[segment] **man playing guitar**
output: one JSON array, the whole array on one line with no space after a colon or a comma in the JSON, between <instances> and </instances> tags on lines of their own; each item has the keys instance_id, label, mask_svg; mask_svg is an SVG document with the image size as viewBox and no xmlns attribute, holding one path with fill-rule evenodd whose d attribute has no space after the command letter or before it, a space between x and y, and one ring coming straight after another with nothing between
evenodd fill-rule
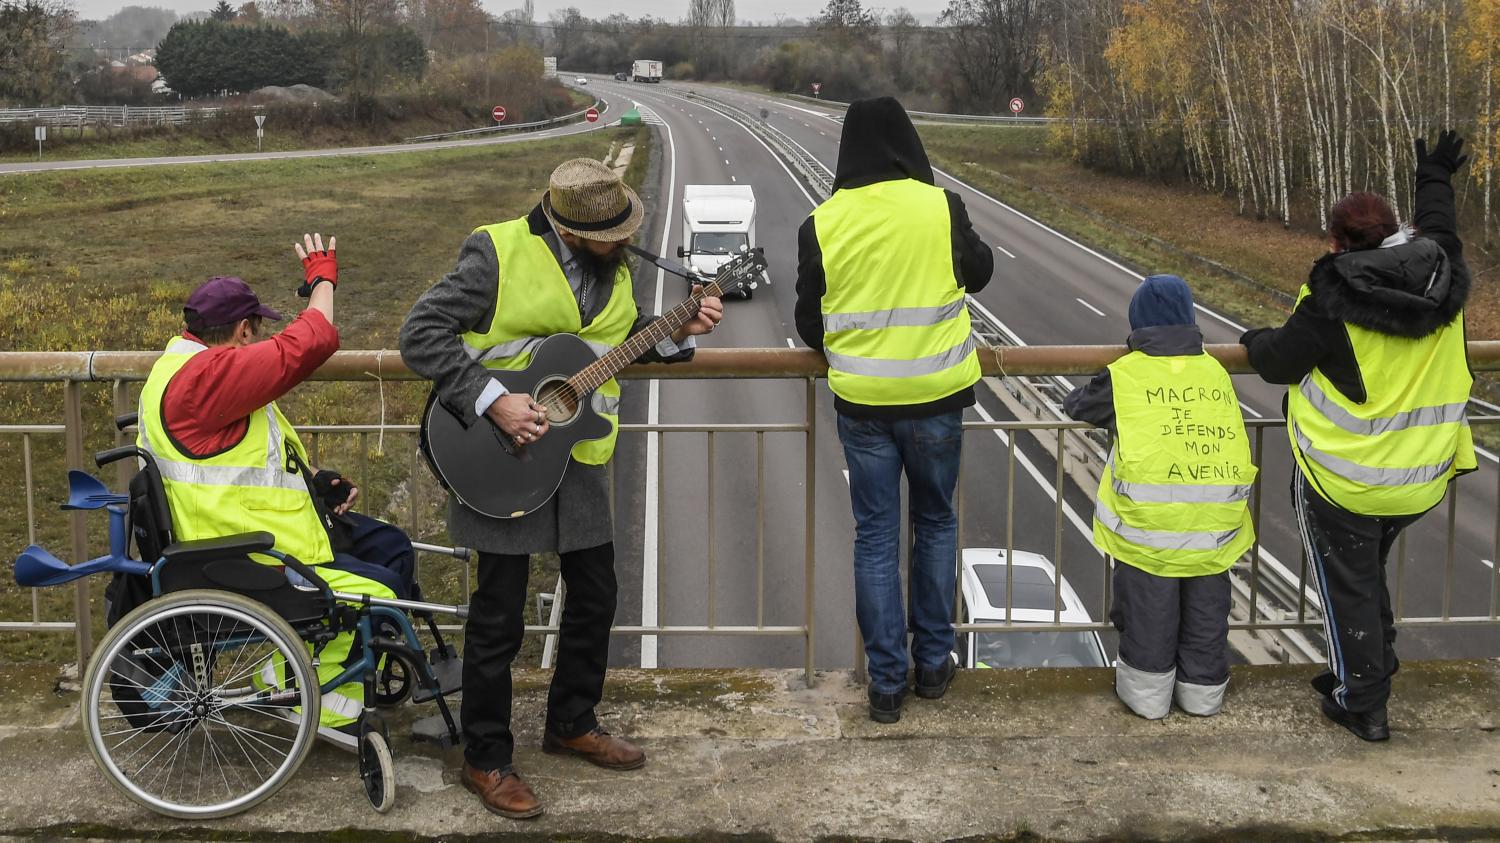
<instances>
[{"instance_id":1,"label":"man playing guitar","mask_svg":"<svg viewBox=\"0 0 1500 843\"><path fill-rule=\"evenodd\" d=\"M535 446L551 427L546 403L528 394L509 393L491 371L525 368L542 341L553 334L574 334L602 356L657 319L639 313L624 252L645 216L640 198L608 168L591 158L565 161L552 174L540 203L526 217L478 228L465 242L455 268L418 299L401 330L400 348L408 367L432 381L438 401L466 426L493 424L519 452ZM646 763L643 750L601 729L593 711L602 695L617 590L606 464L614 451L620 387L611 379L583 399L608 423L608 436L576 443L556 493L538 508L516 518L491 517L474 511L455 495L450 497L449 524L451 540L479 549L479 573L465 629L462 718L466 754L461 780L494 813L517 819L540 816L543 806L512 765L511 664L522 642L530 553L557 551L567 592L555 671L548 698L543 751L577 756L611 770L635 769ZM680 328L638 358L642 362L679 362L692 359L695 335L710 333L723 316L719 298L708 296Z\"/></svg>"}]
</instances>

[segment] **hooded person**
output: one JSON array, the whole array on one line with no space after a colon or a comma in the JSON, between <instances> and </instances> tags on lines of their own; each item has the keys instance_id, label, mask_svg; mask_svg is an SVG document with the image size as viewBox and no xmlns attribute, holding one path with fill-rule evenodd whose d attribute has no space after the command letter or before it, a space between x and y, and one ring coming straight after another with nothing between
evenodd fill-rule
<instances>
[{"instance_id":1,"label":"hooded person","mask_svg":"<svg viewBox=\"0 0 1500 843\"><path fill-rule=\"evenodd\" d=\"M1252 546L1255 536L1247 501L1256 475L1237 397L1226 369L1204 351L1190 289L1179 276L1159 275L1146 278L1131 298L1128 352L1064 399L1068 416L1110 430L1114 442L1098 490L1093 522L1095 545L1114 560L1111 620L1121 635L1116 670L1116 694L1135 713L1150 720L1168 716L1173 702L1186 713L1205 717L1219 713L1228 682L1228 620L1231 598L1228 569Z\"/></svg>"},{"instance_id":2,"label":"hooded person","mask_svg":"<svg viewBox=\"0 0 1500 843\"><path fill-rule=\"evenodd\" d=\"M1322 591L1326 633L1330 641L1328 670L1313 679L1325 716L1367 741L1388 739L1387 707L1391 678L1399 667L1385 568L1388 553L1403 529L1442 501L1453 478L1478 467L1465 411L1473 381L1467 364L1463 312L1471 283L1457 229L1452 177L1465 161L1460 137L1444 131L1430 154L1424 139L1417 139L1413 229L1400 226L1388 201L1371 193L1354 193L1337 202L1330 215L1330 251L1314 263L1292 314L1281 327L1250 330L1241 337L1252 367L1269 383L1293 385L1286 400L1287 427L1296 464L1291 491L1304 546Z\"/></svg>"},{"instance_id":3,"label":"hooded person","mask_svg":"<svg viewBox=\"0 0 1500 843\"><path fill-rule=\"evenodd\" d=\"M909 664L916 663L916 694L929 699L943 696L954 674L952 625L957 537L953 497L959 466L963 409L974 404L973 385L981 376L964 296L984 288L994 268L992 251L974 232L960 197L935 186L933 172L914 126L897 100L886 97L853 102L845 116L833 194L800 227L795 323L805 344L824 353L847 463L856 533L854 547L856 613L869 666L870 717L880 723L898 721L907 689ZM910 517L914 532L909 601L903 606L898 558L901 474L908 480ZM909 655L906 643L909 617L912 636Z\"/></svg>"}]
</instances>

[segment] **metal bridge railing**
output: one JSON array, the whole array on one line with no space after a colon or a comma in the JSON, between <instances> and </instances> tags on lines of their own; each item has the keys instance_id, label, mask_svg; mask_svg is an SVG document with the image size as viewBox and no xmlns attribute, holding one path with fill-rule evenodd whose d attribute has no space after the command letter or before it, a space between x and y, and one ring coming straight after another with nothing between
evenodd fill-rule
<instances>
[{"instance_id":1,"label":"metal bridge railing","mask_svg":"<svg viewBox=\"0 0 1500 843\"><path fill-rule=\"evenodd\" d=\"M658 572L643 588L656 588L661 615L614 628L616 633L654 642L661 636L764 636L800 639L803 665L811 682L818 617L815 579L820 565L818 505L820 379L827 374L822 355L805 349L702 349L691 364L630 366L623 379L778 381L796 383L802 409L795 418L732 424L622 423L621 449L644 445L645 458L612 468L668 478L669 460L684 457L702 465L706 484L688 512L669 509L667 494L644 488L643 500L611 500L611 506L654 507L660 533L640 541L617 526L617 559ZM51 518L49 536L67 535L68 546L51 549L78 562L103 547L103 519L86 522L83 513L62 514L38 494L39 481L56 490L64 467L91 469L89 453L124 441L103 418L85 419L85 389L107 388L114 413L133 411L132 386L145 378L157 352L0 352L0 382L62 385L61 424L50 418L0 426L0 453L19 458L9 491L14 501L24 501L26 525L0 525L12 538L3 555L13 557ZM1064 577L1104 576L1104 590L1088 624L1061 623L1061 603L1055 603L1052 623L954 621L960 633L1108 630L1108 574L1097 554L1083 561L1063 552L1065 531L1079 527L1079 515L1068 511L1067 497L1092 496L1093 489L1072 474L1079 458L1063 444L1082 424L1053 420L986 420L965 423L965 463L958 489L960 548L976 528L1003 524L1002 548L1018 549L1017 529L1046 530L1046 525L1017 522L1019 463L1052 498L1051 547L1031 538L1030 548L1051 554L1059 596ZM383 479L405 488L404 507L387 507L415 538L431 539L421 516L431 484L416 450L413 418L394 424L329 425L301 419L314 464L335 444L356 464L342 466L361 487L369 482L374 459L383 460ZM1232 630L1256 632L1289 628L1315 634L1322 622L1305 561L1290 575L1268 578L1259 554L1251 551L1238 567L1242 586ZM1405 552L1399 547L1391 601L1400 626L1500 625L1500 574L1492 567L1483 588L1487 610L1455 614L1455 527L1459 499L1474 481L1461 481L1442 509L1448 535L1440 603L1412 611L1402 587ZM1125 352L1121 346L1034 346L980 349L981 368L988 379L1092 374ZM101 584L84 580L77 584L70 611L45 612L35 592L26 615L0 618L0 633L62 632L74 635L80 660L92 650L91 600ZM394 351L340 351L312 377L314 381L360 382L373 393L391 381L416 381ZM462 601L472 587L472 563L458 571L440 564L422 570L424 588L447 589ZM702 598L666 607L663 582L689 575L703 584ZM1500 370L1500 342L1471 342L1470 363L1475 370ZM670 541L665 525L674 518L701 519L704 534L687 543ZM1233 373L1248 371L1240 346L1208 347ZM1265 430L1283 424L1278 420L1250 420L1256 457L1266 457ZM781 605L767 599L770 586L802 596L801 605ZM799 444L801 459L769 465L768 454ZM1055 450L1026 457L1027 437L1053 441ZM998 497L974 488L976 482L995 483L1002 476L1006 492ZM1265 492L1258 484L1251 504L1259 530ZM529 634L557 634L556 620L527 626ZM1500 513L1496 511L1493 559L1500 559ZM1475 426L1500 424L1500 415L1470 418ZM50 461L36 458L37 443L50 442ZM0 583L0 594L20 595L17 586ZM973 474L974 459L987 459L982 476ZM730 525L740 532L734 538L714 534ZM126 479L131 468L120 462L116 482ZM847 549L852 536L827 536ZM821 623L852 624L852 618L822 619ZM1007 587L1006 614L1012 616L1013 595ZM388 439L401 443L394 448L371 447ZM842 483L828 494L844 499ZM1458 588L1478 591L1472 578ZM670 477L684 476L679 464Z\"/></svg>"}]
</instances>

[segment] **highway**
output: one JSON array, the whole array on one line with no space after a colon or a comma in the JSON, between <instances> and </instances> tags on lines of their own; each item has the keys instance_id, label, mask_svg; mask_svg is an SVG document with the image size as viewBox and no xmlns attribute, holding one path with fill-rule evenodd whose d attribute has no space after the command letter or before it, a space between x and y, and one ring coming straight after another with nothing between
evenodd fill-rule
<instances>
[{"instance_id":1,"label":"highway","mask_svg":"<svg viewBox=\"0 0 1500 843\"><path fill-rule=\"evenodd\" d=\"M711 343L723 346L770 346L794 339L795 230L813 203L755 137L709 105L682 96L689 88L752 113L767 109L768 121L833 169L841 127L837 111L718 87L597 82L597 89L638 100L660 117L673 136L664 149L677 160L676 192L684 182L753 182L760 207L759 233L772 264L772 289L750 302L730 302L727 322ZM939 184L961 193L979 234L996 249L996 278L975 298L1028 344L1121 342L1129 329L1125 313L1139 274L1019 213L944 173ZM842 459L825 386L819 388L817 659L819 666L842 666L853 651L849 549L852 525L842 486ZM1494 457L1484 454L1480 471L1461 479L1448 613L1455 616L1487 615L1494 575L1497 472ZM661 617L672 623L703 622L707 612L702 554L704 530L671 502L702 495L702 465L683 468L681 481L668 477L662 488L669 503ZM781 421L801 418L802 386L669 382L660 393L661 421ZM997 438L971 433L966 440L964 493L967 498L963 543L970 546L1004 544L1005 454ZM1287 493L1292 464L1283 431L1266 430L1263 471L1262 565L1280 565L1294 578L1301 574L1301 553ZM1407 531L1401 611L1407 616L1439 616L1444 602L1447 532L1447 503ZM779 493L770 520L785 546L767 556L779 576L767 575L767 606L784 606L791 616L767 612L767 623L795 622L801 609L801 506L786 506L790 484L767 482ZM756 544L735 539L753 526L753 510L727 522L723 502L753 503L754 498L729 493L746 475L719 463L718 622L728 624L756 593L726 578L726 564ZM1064 524L1063 571L1097 619L1102 605L1103 565L1085 536L1090 504L1074 487L1065 497L1079 516ZM686 638L662 643L664 663L797 663L795 640L770 649L760 642L736 641L727 649L712 640ZM1397 650L1407 657L1483 657L1496 652L1495 629L1404 630ZM1053 503L1037 482L1020 470L1016 504L1016 546L1054 556ZM1265 384L1251 375L1234 378L1248 418L1280 416L1284 388ZM1244 327L1204 309L1200 323L1210 343L1234 343ZM802 451L790 440L768 467L768 477L801 475ZM1041 449L1022 448L1048 483L1055 468ZM979 409L993 418L1009 418L987 394ZM669 232L669 250L678 244L677 232ZM644 241L661 245L659 230Z\"/></svg>"}]
</instances>

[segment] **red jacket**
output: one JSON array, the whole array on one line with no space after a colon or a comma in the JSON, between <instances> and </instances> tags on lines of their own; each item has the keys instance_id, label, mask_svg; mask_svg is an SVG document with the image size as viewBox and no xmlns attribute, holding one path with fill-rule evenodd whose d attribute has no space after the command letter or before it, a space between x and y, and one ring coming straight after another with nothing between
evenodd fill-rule
<instances>
[{"instance_id":1,"label":"red jacket","mask_svg":"<svg viewBox=\"0 0 1500 843\"><path fill-rule=\"evenodd\" d=\"M303 311L275 336L243 347L218 346L196 353L170 381L163 395L163 419L170 437L190 454L207 455L220 452L236 445L248 429L248 416L282 396L311 375L339 348L339 333L321 312L310 308ZM201 342L196 336L184 331L185 339Z\"/></svg>"}]
</instances>

